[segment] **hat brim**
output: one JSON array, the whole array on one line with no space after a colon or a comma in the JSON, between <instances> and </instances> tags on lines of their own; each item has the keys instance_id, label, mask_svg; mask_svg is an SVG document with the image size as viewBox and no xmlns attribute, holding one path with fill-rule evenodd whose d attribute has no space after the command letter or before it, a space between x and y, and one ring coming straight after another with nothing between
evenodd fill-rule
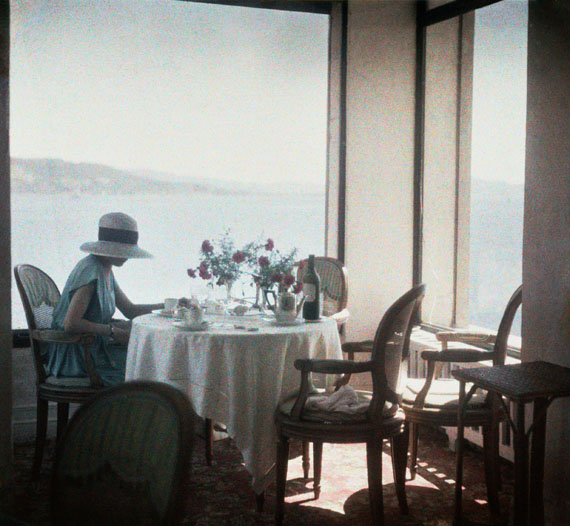
<instances>
[{"instance_id":1,"label":"hat brim","mask_svg":"<svg viewBox=\"0 0 570 526\"><path fill-rule=\"evenodd\" d=\"M135 245L106 241L98 241L96 242L88 242L81 245L80 250L96 255L109 257L133 259L138 258L152 258L153 256L148 252Z\"/></svg>"}]
</instances>

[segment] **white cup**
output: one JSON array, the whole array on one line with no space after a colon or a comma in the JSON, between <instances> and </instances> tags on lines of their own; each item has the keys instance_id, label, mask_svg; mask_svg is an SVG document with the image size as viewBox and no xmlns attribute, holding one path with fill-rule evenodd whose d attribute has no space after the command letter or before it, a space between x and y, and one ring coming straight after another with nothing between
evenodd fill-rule
<instances>
[{"instance_id":1,"label":"white cup","mask_svg":"<svg viewBox=\"0 0 570 526\"><path fill-rule=\"evenodd\" d=\"M164 311L167 313L174 313L178 305L178 299L176 298L166 298L164 301Z\"/></svg>"},{"instance_id":2,"label":"white cup","mask_svg":"<svg viewBox=\"0 0 570 526\"><path fill-rule=\"evenodd\" d=\"M203 314L202 310L198 307L191 306L190 308L184 310L184 319L187 326L193 327L197 327L201 325L203 321Z\"/></svg>"}]
</instances>

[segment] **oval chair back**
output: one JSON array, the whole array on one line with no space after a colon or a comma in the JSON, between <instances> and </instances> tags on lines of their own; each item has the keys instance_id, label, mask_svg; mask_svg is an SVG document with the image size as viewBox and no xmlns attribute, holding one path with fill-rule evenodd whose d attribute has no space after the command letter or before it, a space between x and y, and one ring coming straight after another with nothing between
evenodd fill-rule
<instances>
[{"instance_id":1,"label":"oval chair back","mask_svg":"<svg viewBox=\"0 0 570 526\"><path fill-rule=\"evenodd\" d=\"M104 390L80 407L71 419L57 450L52 486L52 515L54 525L117 525L176 524L181 517L186 496L184 492L188 476L192 447L192 412L190 403L183 393L171 386L156 382L137 381L126 383Z\"/></svg>"},{"instance_id":2,"label":"oval chair back","mask_svg":"<svg viewBox=\"0 0 570 526\"><path fill-rule=\"evenodd\" d=\"M372 354L372 360L374 364L372 372L373 396L369 409L370 417L379 421L388 414L395 414L401 401L402 394L406 384L406 372L403 363L408 356L410 338L416 315L425 294L425 284L420 284L410 290L393 303L385 313L379 325L375 336Z\"/></svg>"},{"instance_id":3,"label":"oval chair back","mask_svg":"<svg viewBox=\"0 0 570 526\"><path fill-rule=\"evenodd\" d=\"M499 325L493 351L493 365L502 365L505 363L508 346L508 340L513 322L518 309L522 302L522 284L514 292L509 300Z\"/></svg>"},{"instance_id":4,"label":"oval chair back","mask_svg":"<svg viewBox=\"0 0 570 526\"><path fill-rule=\"evenodd\" d=\"M315 258L315 269L320 279L320 290L323 295L322 315L326 316L330 316L346 308L348 299L348 273L346 267L338 259L320 256ZM301 282L306 272L307 264L307 260L302 260L299 265L297 272L297 280Z\"/></svg>"},{"instance_id":5,"label":"oval chair back","mask_svg":"<svg viewBox=\"0 0 570 526\"><path fill-rule=\"evenodd\" d=\"M19 264L14 269L15 280L21 299L30 335L30 345L33 351L34 361L38 382L45 382L46 375L41 356L42 350L38 341L31 337L32 330L41 329L50 329L52 322L54 309L60 298L60 292L54 281L44 272L35 266L27 264Z\"/></svg>"}]
</instances>

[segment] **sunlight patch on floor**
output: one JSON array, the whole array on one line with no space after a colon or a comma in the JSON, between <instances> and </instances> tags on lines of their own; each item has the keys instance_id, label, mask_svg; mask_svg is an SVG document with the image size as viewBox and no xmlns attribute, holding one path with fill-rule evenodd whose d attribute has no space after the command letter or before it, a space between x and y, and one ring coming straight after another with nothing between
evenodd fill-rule
<instances>
[{"instance_id":1,"label":"sunlight patch on floor","mask_svg":"<svg viewBox=\"0 0 570 526\"><path fill-rule=\"evenodd\" d=\"M313 483L313 452L311 447L310 454L311 466L308 480L303 479L302 460L300 455L290 459L288 465L286 502L313 507L326 508L338 513L345 513L344 505L349 498L357 493L367 492L368 485L366 463L366 446L362 444L347 445L329 444L324 444L323 451L321 489L319 500L314 500ZM414 480L410 480L410 474L408 469L406 477L406 488L420 487L436 491L441 491L438 486L426 478L422 477L420 472L426 470L431 480L435 477L439 483L454 484L454 480L434 467L424 461L417 464L421 467ZM394 484L390 453L384 453L382 458L383 468L383 485ZM347 447L352 450L347 454Z\"/></svg>"}]
</instances>

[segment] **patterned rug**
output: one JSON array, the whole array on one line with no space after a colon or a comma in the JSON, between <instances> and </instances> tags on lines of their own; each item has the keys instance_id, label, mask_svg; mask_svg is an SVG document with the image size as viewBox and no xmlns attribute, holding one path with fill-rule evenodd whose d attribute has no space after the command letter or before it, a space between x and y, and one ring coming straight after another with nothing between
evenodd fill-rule
<instances>
[{"instance_id":1,"label":"patterned rug","mask_svg":"<svg viewBox=\"0 0 570 526\"><path fill-rule=\"evenodd\" d=\"M300 526L358 526L370 524L367 483L365 445L325 444L323 454L322 490L319 500L314 500L311 479L303 480L299 447L293 447L289 463L285 519L285 524ZM195 442L187 508L183 524L198 526L230 526L273 525L275 489L273 485L266 491L265 508L262 513L255 512L255 498L240 454L229 439L216 441L214 448L214 463L212 467L207 466L204 459L204 442L198 437ZM406 486L410 514L403 516L399 510L394 488L388 443L384 445L383 470L385 519L386 525L417 526L447 526L452 524L454 493L455 456L447 447L447 438L443 433L422 428L418 476L413 480L408 480ZM12 499L2 505L2 512L31 524L49 525L49 493L50 467L53 459L54 445L50 442L39 483L30 484L30 472L33 455L33 444L15 445L15 493ZM465 458L464 487L464 508L466 517L483 524L489 520L483 471L483 459L480 451L468 449ZM502 461L503 485L501 495L501 509L507 512L511 508L513 472L511 464Z\"/></svg>"}]
</instances>

